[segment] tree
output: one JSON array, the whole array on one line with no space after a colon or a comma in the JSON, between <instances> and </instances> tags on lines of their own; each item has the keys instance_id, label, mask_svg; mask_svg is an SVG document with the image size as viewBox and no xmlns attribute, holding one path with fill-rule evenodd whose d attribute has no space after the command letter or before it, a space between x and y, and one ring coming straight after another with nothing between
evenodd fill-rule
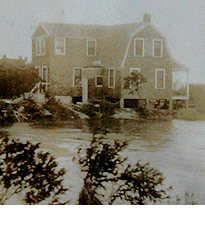
<instances>
[{"instance_id":1,"label":"tree","mask_svg":"<svg viewBox=\"0 0 205 228\"><path fill-rule=\"evenodd\" d=\"M35 68L31 65L26 63L26 60L22 60L21 58L16 60L10 60L5 58L0 60L0 92L1 90L0 98L9 98L18 97L24 93L25 92L30 92L35 85L39 80L38 74Z\"/></svg>"},{"instance_id":2,"label":"tree","mask_svg":"<svg viewBox=\"0 0 205 228\"><path fill-rule=\"evenodd\" d=\"M126 142L115 141L113 145L110 144L103 139L103 137L98 137L94 135L89 148L86 149L86 153L84 157L81 156L81 148L78 152L79 162L82 170L85 174L83 188L79 196L79 204L103 204L103 199L108 189L108 184L113 185L108 202L107 203L111 205L117 200L121 200L123 202L127 201L131 204L138 204L140 205L148 203L148 200L155 203L157 200L168 199L167 190L158 188L163 184L164 178L162 174L154 168L150 168L148 163L143 165L138 161L134 167L127 163L127 158L121 155L123 150L127 144Z\"/></svg>"},{"instance_id":3,"label":"tree","mask_svg":"<svg viewBox=\"0 0 205 228\"><path fill-rule=\"evenodd\" d=\"M125 76L124 83L124 89L129 89L129 93L132 94L135 92L137 92L141 98L140 92L139 94L139 89L140 89L142 84L147 82L146 79L141 73L131 72L131 75L126 77Z\"/></svg>"},{"instance_id":4,"label":"tree","mask_svg":"<svg viewBox=\"0 0 205 228\"><path fill-rule=\"evenodd\" d=\"M0 180L1 184L0 188L0 203L3 204L13 196L16 194L21 195L23 201L27 204L38 204L44 201L47 204L64 204L67 202L62 202L61 198L65 193L68 189L64 188L62 184L65 172L64 169L57 170L57 164L54 158L47 152L42 152L39 148L39 144L31 144L30 142L22 143L17 140L9 140L7 137L0 142Z\"/></svg>"}]
</instances>

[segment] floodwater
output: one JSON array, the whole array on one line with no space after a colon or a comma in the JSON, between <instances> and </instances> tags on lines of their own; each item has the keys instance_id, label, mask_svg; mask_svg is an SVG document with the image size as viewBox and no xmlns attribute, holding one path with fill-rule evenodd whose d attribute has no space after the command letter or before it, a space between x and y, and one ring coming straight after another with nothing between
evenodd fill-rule
<instances>
[{"instance_id":1,"label":"floodwater","mask_svg":"<svg viewBox=\"0 0 205 228\"><path fill-rule=\"evenodd\" d=\"M151 167L155 168L162 172L166 178L165 183L165 187L172 186L174 190L170 193L172 197L170 203L175 204L177 195L182 199L187 191L190 194L194 193L194 200L199 204L205 204L205 121L201 122L197 121L191 122L187 121L173 120L161 122L138 122L131 120L110 122L111 130L106 137L113 140L125 140L129 142L125 152L129 160L133 164L140 159L142 164L149 162ZM30 141L34 143L41 142L41 148L47 150L56 157L61 166L65 167L67 171L67 180L66 184L70 186L70 203L75 204L80 190L82 186L82 175L73 158L77 153L79 147L87 148L93 135L89 131L89 127L83 123L75 125L71 124L70 126L66 125L63 127L51 127L47 128L31 126L25 123L17 123L7 128L11 138L19 138L23 141Z\"/></svg>"}]
</instances>

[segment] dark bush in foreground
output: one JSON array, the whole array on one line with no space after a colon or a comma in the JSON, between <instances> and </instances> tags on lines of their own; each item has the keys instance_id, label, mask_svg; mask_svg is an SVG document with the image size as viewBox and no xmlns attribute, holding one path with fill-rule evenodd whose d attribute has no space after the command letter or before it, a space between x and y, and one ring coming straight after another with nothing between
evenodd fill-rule
<instances>
[{"instance_id":1,"label":"dark bush in foreground","mask_svg":"<svg viewBox=\"0 0 205 228\"><path fill-rule=\"evenodd\" d=\"M113 204L117 200L123 202L127 201L131 204L136 204L141 205L169 198L166 190L160 188L163 184L164 178L162 174L154 168L150 168L149 164L142 165L139 161L133 168L130 164L127 164L127 158L123 158L121 154L127 143L121 143L117 141L112 145L104 141L102 137L96 137L94 136L91 142L90 147L86 149L86 156L82 158L80 154L81 150L78 151L79 157L79 163L83 172L85 173L83 188L79 196L79 204L84 204L88 205L95 204L102 204L107 190L108 190L108 182L113 186L107 204Z\"/></svg>"},{"instance_id":2,"label":"dark bush in foreground","mask_svg":"<svg viewBox=\"0 0 205 228\"><path fill-rule=\"evenodd\" d=\"M1 183L0 198L0 204L5 204L10 198L16 194L21 195L23 201L27 204L38 204L44 201L47 204L63 204L66 202L61 202L60 197L68 190L62 186L65 171L63 169L57 170L57 164L54 158L47 152L45 153L39 150L39 144L34 145L28 142L26 143L22 143L17 140L13 140L11 141L6 138L1 141L0 146L0 179Z\"/></svg>"}]
</instances>

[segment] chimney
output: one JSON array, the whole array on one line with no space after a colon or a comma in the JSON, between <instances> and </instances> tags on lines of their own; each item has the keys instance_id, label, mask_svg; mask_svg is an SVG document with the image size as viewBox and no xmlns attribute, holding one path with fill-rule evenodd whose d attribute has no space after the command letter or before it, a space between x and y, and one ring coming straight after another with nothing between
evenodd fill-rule
<instances>
[{"instance_id":1,"label":"chimney","mask_svg":"<svg viewBox=\"0 0 205 228\"><path fill-rule=\"evenodd\" d=\"M147 23L151 23L151 15L147 13L145 14L144 14L143 18L143 22Z\"/></svg>"}]
</instances>

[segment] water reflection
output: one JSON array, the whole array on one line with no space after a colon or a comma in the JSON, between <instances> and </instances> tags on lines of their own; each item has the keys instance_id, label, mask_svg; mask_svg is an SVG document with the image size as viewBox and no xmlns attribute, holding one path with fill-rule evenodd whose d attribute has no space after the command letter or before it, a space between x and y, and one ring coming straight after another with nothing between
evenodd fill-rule
<instances>
[{"instance_id":1,"label":"water reflection","mask_svg":"<svg viewBox=\"0 0 205 228\"><path fill-rule=\"evenodd\" d=\"M129 148L133 151L144 151L151 152L158 151L163 148L166 148L168 142L171 140L174 129L172 121L155 122L149 121L144 122L136 120L118 120L110 119L108 120L94 121L92 120L84 123L82 131L86 132L90 132L101 133L106 132L107 128L109 133L111 133L112 137L117 136L114 134L117 134L119 139L125 140L129 142ZM120 135L123 137L119 137Z\"/></svg>"}]
</instances>

